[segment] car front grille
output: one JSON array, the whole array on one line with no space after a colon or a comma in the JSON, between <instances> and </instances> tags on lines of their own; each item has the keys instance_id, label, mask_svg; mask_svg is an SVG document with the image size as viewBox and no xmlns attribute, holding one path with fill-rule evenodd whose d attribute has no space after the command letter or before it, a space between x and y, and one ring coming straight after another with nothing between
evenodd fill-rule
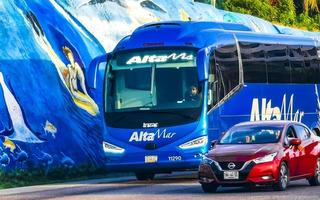
<instances>
[{"instance_id":1,"label":"car front grille","mask_svg":"<svg viewBox=\"0 0 320 200\"><path fill-rule=\"evenodd\" d=\"M243 166L245 162L219 162L219 164L222 170L240 170ZM229 168L228 166L232 164L233 163L235 167L233 168Z\"/></svg>"}]
</instances>

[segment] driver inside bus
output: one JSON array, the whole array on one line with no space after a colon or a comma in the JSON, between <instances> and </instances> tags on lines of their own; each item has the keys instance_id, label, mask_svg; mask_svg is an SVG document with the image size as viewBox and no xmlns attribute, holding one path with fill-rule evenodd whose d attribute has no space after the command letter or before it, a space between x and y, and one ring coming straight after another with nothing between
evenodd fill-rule
<instances>
[{"instance_id":1,"label":"driver inside bus","mask_svg":"<svg viewBox=\"0 0 320 200\"><path fill-rule=\"evenodd\" d=\"M200 100L200 96L199 91L197 87L193 85L194 86L191 86L189 91L187 92L186 96L186 100L192 102L198 102Z\"/></svg>"}]
</instances>

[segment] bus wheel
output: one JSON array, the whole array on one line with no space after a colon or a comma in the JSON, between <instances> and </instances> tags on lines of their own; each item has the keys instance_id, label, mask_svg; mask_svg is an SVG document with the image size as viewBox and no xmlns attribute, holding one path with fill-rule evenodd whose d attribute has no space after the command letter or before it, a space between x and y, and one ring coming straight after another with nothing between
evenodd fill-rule
<instances>
[{"instance_id":1,"label":"bus wheel","mask_svg":"<svg viewBox=\"0 0 320 200\"><path fill-rule=\"evenodd\" d=\"M145 173L137 172L135 173L137 180L153 180L155 175L155 173Z\"/></svg>"},{"instance_id":2,"label":"bus wheel","mask_svg":"<svg viewBox=\"0 0 320 200\"><path fill-rule=\"evenodd\" d=\"M309 184L312 186L316 186L320 185L320 158L318 158L317 163L316 169L314 175L314 176L309 179L308 180Z\"/></svg>"},{"instance_id":3,"label":"bus wheel","mask_svg":"<svg viewBox=\"0 0 320 200\"><path fill-rule=\"evenodd\" d=\"M220 186L212 183L201 183L202 188L203 192L208 193L214 193L216 192L218 187Z\"/></svg>"}]
</instances>

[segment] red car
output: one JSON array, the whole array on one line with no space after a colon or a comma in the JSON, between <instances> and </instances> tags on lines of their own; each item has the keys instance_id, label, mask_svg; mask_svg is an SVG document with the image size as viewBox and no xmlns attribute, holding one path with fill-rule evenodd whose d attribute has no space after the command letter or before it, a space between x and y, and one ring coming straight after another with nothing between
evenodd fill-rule
<instances>
[{"instance_id":1,"label":"red car","mask_svg":"<svg viewBox=\"0 0 320 200\"><path fill-rule=\"evenodd\" d=\"M219 141L213 142L212 148L204 157L199 167L198 177L204 192L215 192L219 186L272 185L275 190L282 191L287 188L289 181L306 178L312 186L320 185L320 138L313 133L308 127L301 123L288 121L262 121L260 122L247 122L238 124L229 129L221 138Z\"/></svg>"}]
</instances>

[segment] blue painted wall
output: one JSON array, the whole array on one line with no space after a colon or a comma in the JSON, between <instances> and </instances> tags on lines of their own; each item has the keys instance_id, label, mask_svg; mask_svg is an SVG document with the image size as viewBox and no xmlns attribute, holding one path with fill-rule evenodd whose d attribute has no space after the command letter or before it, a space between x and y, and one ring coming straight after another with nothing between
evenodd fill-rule
<instances>
[{"instance_id":1,"label":"blue painted wall","mask_svg":"<svg viewBox=\"0 0 320 200\"><path fill-rule=\"evenodd\" d=\"M37 167L44 168L47 172L50 168L59 167L72 167L77 165L88 164L99 167L102 163L101 138L101 112L91 97L91 93L86 93L87 87L87 81L81 73L85 74L93 58L105 53L104 49L88 31L62 8L53 1L32 0L1 0L0 5L0 85L0 171L7 171L11 169ZM75 61L71 61L66 57L67 49Z\"/></svg>"}]
</instances>

